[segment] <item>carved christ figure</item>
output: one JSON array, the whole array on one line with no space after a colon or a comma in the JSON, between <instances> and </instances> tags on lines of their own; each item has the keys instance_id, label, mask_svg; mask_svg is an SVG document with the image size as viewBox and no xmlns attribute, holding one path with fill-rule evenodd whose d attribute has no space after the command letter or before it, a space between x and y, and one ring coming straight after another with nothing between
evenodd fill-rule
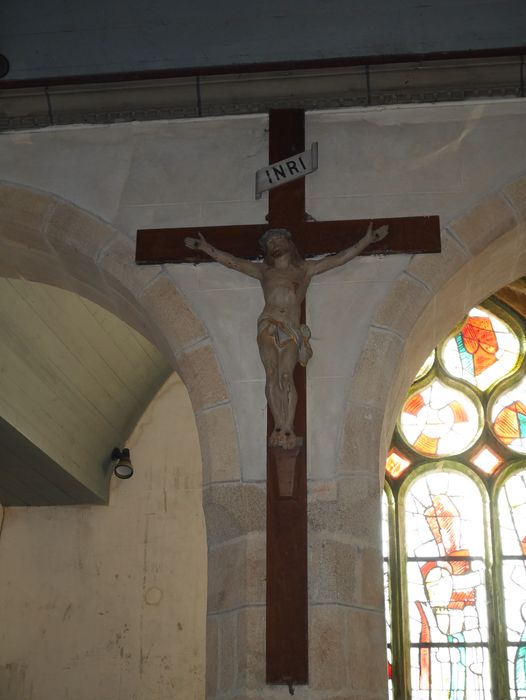
<instances>
[{"instance_id":1,"label":"carved christ figure","mask_svg":"<svg viewBox=\"0 0 526 700\"><path fill-rule=\"evenodd\" d=\"M262 362L266 375L265 391L268 404L274 420L274 429L269 439L269 444L287 449L294 448L298 443L293 428L297 399L297 394L293 380L293 372L297 362L305 367L312 354L309 342L310 331L306 325L300 323L301 305L312 277L342 265L351 260L372 243L382 239L388 234L388 226L383 226L373 231L372 221L364 236L354 245L338 253L316 260L306 260L301 257L287 229L277 228L268 230L259 240L264 253L264 260L260 263L238 258L209 244L201 234L196 238L185 238L185 244L188 248L200 250L221 264L259 280L263 291L265 305L257 323L257 341Z\"/></svg>"}]
</instances>

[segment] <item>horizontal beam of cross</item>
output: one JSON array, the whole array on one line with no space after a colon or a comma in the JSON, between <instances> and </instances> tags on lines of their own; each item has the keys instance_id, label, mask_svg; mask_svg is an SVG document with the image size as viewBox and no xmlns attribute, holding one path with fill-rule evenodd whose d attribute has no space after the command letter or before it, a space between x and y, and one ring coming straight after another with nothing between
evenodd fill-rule
<instances>
[{"instance_id":1,"label":"horizontal beam of cross","mask_svg":"<svg viewBox=\"0 0 526 700\"><path fill-rule=\"evenodd\" d=\"M188 249L184 244L185 237L196 237L200 231L211 244L241 258L257 259L263 256L258 243L259 239L270 227L267 223L254 225L210 226L181 228L147 229L139 230L137 237L136 262L140 264L185 263L203 263L212 262L211 258L201 252ZM438 215L394 218L374 219L375 228L385 224L389 226L389 235L377 244L369 246L363 254L395 254L440 253L440 228ZM355 220L351 221L314 221L296 222L289 227L301 256L309 258L319 255L335 253L354 244L364 235L371 220Z\"/></svg>"}]
</instances>

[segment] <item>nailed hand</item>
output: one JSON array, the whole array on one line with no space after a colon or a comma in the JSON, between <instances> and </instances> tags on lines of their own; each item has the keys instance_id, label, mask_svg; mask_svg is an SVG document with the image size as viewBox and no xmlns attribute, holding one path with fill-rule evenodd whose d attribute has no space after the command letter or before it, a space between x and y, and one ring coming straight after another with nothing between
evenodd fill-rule
<instances>
[{"instance_id":1,"label":"nailed hand","mask_svg":"<svg viewBox=\"0 0 526 700\"><path fill-rule=\"evenodd\" d=\"M207 245L206 240L203 235L199 232L198 234L199 238L187 237L184 240L185 246L191 249L198 250L205 250Z\"/></svg>"}]
</instances>

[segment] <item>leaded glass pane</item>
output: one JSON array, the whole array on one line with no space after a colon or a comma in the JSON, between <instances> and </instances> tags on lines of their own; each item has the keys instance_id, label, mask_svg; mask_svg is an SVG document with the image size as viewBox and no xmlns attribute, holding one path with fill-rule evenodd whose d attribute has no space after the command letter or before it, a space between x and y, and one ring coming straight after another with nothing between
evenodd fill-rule
<instances>
[{"instance_id":1,"label":"leaded glass pane","mask_svg":"<svg viewBox=\"0 0 526 700\"><path fill-rule=\"evenodd\" d=\"M414 381L424 377L429 371L433 365L435 358L435 349L433 349L429 356L428 356L419 370L416 375Z\"/></svg>"},{"instance_id":2,"label":"leaded glass pane","mask_svg":"<svg viewBox=\"0 0 526 700\"><path fill-rule=\"evenodd\" d=\"M505 613L508 647L508 667L511 698L526 698L526 471L522 471L508 478L499 494L498 502L499 524L503 557L502 577L504 588Z\"/></svg>"},{"instance_id":3,"label":"leaded glass pane","mask_svg":"<svg viewBox=\"0 0 526 700\"><path fill-rule=\"evenodd\" d=\"M415 648L411 648L411 700L490 700L491 694L489 689L491 684L489 672L489 656L488 649L484 647L475 649L468 647L442 648L430 654L429 662L430 676L432 680L432 688L420 687L419 684L421 680L419 668L421 661L421 653Z\"/></svg>"},{"instance_id":4,"label":"leaded glass pane","mask_svg":"<svg viewBox=\"0 0 526 700\"><path fill-rule=\"evenodd\" d=\"M471 459L472 463L485 473L489 475L493 474L503 462L502 458L487 446L483 446Z\"/></svg>"},{"instance_id":5,"label":"leaded glass pane","mask_svg":"<svg viewBox=\"0 0 526 700\"><path fill-rule=\"evenodd\" d=\"M498 502L499 524L502 552L504 556L519 556L526 555L526 471L522 471L507 479L499 494Z\"/></svg>"},{"instance_id":6,"label":"leaded glass pane","mask_svg":"<svg viewBox=\"0 0 526 700\"><path fill-rule=\"evenodd\" d=\"M526 641L525 631L526 595L526 573L524 560L505 560L503 563L503 568L502 572L503 576L506 620L508 641L516 643Z\"/></svg>"},{"instance_id":7,"label":"leaded glass pane","mask_svg":"<svg viewBox=\"0 0 526 700\"><path fill-rule=\"evenodd\" d=\"M510 684L510 696L511 700L526 698L526 653L525 646L519 645L507 647L508 669Z\"/></svg>"},{"instance_id":8,"label":"leaded glass pane","mask_svg":"<svg viewBox=\"0 0 526 700\"><path fill-rule=\"evenodd\" d=\"M475 442L481 428L477 406L467 395L435 379L423 389L410 395L403 407L400 419L400 431L409 444L418 452L426 456L438 457L454 455L464 451Z\"/></svg>"},{"instance_id":9,"label":"leaded glass pane","mask_svg":"<svg viewBox=\"0 0 526 700\"><path fill-rule=\"evenodd\" d=\"M520 341L508 325L491 313L478 307L471 310L465 323L460 331L446 342L442 350L442 361L448 372L453 376L463 379L482 390L486 389L513 370L517 365L520 355Z\"/></svg>"},{"instance_id":10,"label":"leaded glass pane","mask_svg":"<svg viewBox=\"0 0 526 700\"><path fill-rule=\"evenodd\" d=\"M402 474L411 464L410 460L409 460L395 448L392 448L389 453L386 462L386 471L394 478L399 478Z\"/></svg>"},{"instance_id":11,"label":"leaded glass pane","mask_svg":"<svg viewBox=\"0 0 526 700\"><path fill-rule=\"evenodd\" d=\"M391 602L389 572L389 544L388 501L386 493L384 491L382 501L382 537L383 559L384 587L385 612L386 626L387 652L387 660L388 664L387 669L389 698L393 699L392 674L391 615Z\"/></svg>"},{"instance_id":12,"label":"leaded glass pane","mask_svg":"<svg viewBox=\"0 0 526 700\"><path fill-rule=\"evenodd\" d=\"M390 646L388 646L387 651L387 660L388 668L387 666L388 674L388 696L389 700L393 700L393 690L392 669L392 665L393 661L392 650Z\"/></svg>"},{"instance_id":13,"label":"leaded glass pane","mask_svg":"<svg viewBox=\"0 0 526 700\"><path fill-rule=\"evenodd\" d=\"M491 698L487 645L488 638L487 605L485 585L485 555L483 505L480 493L473 481L464 475L447 469L428 473L414 481L405 498L405 537L407 557L407 594L409 610L409 632L411 655L412 699L451 700L487 699Z\"/></svg>"},{"instance_id":14,"label":"leaded glass pane","mask_svg":"<svg viewBox=\"0 0 526 700\"><path fill-rule=\"evenodd\" d=\"M524 377L516 386L498 396L491 408L491 421L494 433L501 443L507 446L511 449L522 454L526 454L526 380Z\"/></svg>"}]
</instances>

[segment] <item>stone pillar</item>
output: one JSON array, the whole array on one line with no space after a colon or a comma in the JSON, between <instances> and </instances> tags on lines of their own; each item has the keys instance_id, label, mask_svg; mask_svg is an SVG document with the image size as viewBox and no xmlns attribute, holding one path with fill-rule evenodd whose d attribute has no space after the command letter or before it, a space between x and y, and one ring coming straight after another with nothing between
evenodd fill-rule
<instances>
[{"instance_id":1,"label":"stone pillar","mask_svg":"<svg viewBox=\"0 0 526 700\"><path fill-rule=\"evenodd\" d=\"M335 698L384 700L386 692L385 627L383 607L381 536L381 491L376 472L372 474L359 470L331 482L311 484L311 502L309 507L310 685L295 688L295 697L328 700ZM285 699L290 697L287 686L266 686L265 680L265 485L231 482L209 484L204 491L208 538L207 700Z\"/></svg>"},{"instance_id":2,"label":"stone pillar","mask_svg":"<svg viewBox=\"0 0 526 700\"><path fill-rule=\"evenodd\" d=\"M353 470L351 474L338 477L334 482L312 488L309 511L310 571L310 687L309 697L326 700L336 697L343 697L347 700L358 700L364 697L376 700L385 700L387 683L381 540L381 491L376 472Z\"/></svg>"},{"instance_id":3,"label":"stone pillar","mask_svg":"<svg viewBox=\"0 0 526 700\"><path fill-rule=\"evenodd\" d=\"M208 536L208 600L207 623L207 698L245 698L250 691L264 688L265 650L265 594L266 540L265 533L266 491L264 485L237 483L212 483L205 488L204 505Z\"/></svg>"}]
</instances>

